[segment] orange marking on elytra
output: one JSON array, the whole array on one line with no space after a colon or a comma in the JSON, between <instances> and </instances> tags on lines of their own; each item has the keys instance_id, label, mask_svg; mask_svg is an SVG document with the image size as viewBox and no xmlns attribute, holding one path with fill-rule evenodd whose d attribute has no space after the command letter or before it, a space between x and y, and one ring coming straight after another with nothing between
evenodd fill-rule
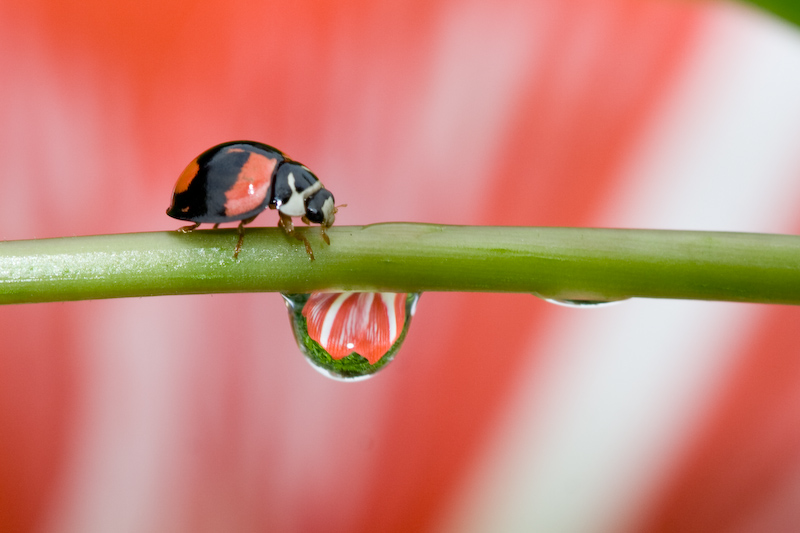
<instances>
[{"instance_id":1,"label":"orange marking on elytra","mask_svg":"<svg viewBox=\"0 0 800 533\"><path fill-rule=\"evenodd\" d=\"M263 203L266 196L272 174L278 161L256 153L250 153L248 158L238 174L236 183L226 192L225 215L230 216L235 216L258 208Z\"/></svg>"},{"instance_id":2,"label":"orange marking on elytra","mask_svg":"<svg viewBox=\"0 0 800 533\"><path fill-rule=\"evenodd\" d=\"M195 177L199 170L197 159L193 159L180 175L177 181L174 192L177 194L181 193L187 190L191 182Z\"/></svg>"}]
</instances>

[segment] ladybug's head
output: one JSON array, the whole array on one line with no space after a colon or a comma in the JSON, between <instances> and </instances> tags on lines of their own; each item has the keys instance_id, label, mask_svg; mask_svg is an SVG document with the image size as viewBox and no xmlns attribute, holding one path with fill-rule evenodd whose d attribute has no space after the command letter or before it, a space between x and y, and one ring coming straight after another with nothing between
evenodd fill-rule
<instances>
[{"instance_id":1,"label":"ladybug's head","mask_svg":"<svg viewBox=\"0 0 800 533\"><path fill-rule=\"evenodd\" d=\"M323 188L308 198L306 205L306 218L311 222L319 224L326 228L332 226L335 220L335 214L337 210L334 204L334 199L331 192Z\"/></svg>"}]
</instances>

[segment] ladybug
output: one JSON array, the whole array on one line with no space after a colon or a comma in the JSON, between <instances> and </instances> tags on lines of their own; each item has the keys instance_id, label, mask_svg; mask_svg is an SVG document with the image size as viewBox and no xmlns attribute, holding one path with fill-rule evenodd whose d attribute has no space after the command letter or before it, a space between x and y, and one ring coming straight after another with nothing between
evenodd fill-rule
<instances>
[{"instance_id":1,"label":"ladybug","mask_svg":"<svg viewBox=\"0 0 800 533\"><path fill-rule=\"evenodd\" d=\"M215 229L220 223L238 221L239 239L234 251L234 258L238 257L244 238L244 226L250 223L267 207L278 210L280 227L289 235L303 241L310 260L314 259L313 251L307 238L294 230L292 217L301 217L306 224L320 224L322 237L328 245L330 241L325 229L334 224L336 209L332 194L307 167L291 159L278 149L262 143L251 141L232 141L217 145L205 151L192 161L180 175L175 186L171 204L165 213L176 219L192 221L193 225L182 227L178 231L185 233L193 231L202 223L213 223Z\"/></svg>"}]
</instances>

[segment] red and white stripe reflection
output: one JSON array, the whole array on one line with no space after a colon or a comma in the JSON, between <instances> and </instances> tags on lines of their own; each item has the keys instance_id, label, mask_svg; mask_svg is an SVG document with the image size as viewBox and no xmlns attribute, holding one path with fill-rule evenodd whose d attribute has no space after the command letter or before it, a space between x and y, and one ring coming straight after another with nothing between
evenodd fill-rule
<instances>
[{"instance_id":1,"label":"red and white stripe reflection","mask_svg":"<svg viewBox=\"0 0 800 533\"><path fill-rule=\"evenodd\" d=\"M304 307L302 313L307 321L308 335L318 343L336 360L355 352L367 359L370 364L375 364L386 354L401 334L406 321L406 293L343 292L312 293Z\"/></svg>"}]
</instances>

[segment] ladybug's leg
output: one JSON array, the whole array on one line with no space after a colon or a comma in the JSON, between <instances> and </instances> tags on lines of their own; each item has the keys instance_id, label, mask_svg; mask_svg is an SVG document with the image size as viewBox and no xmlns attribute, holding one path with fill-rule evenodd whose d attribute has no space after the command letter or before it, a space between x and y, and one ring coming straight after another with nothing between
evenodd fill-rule
<instances>
[{"instance_id":1,"label":"ladybug's leg","mask_svg":"<svg viewBox=\"0 0 800 533\"><path fill-rule=\"evenodd\" d=\"M330 240L325 230L325 226L322 226L321 224L320 228L321 234L324 241L329 245L330 245Z\"/></svg>"},{"instance_id":2,"label":"ladybug's leg","mask_svg":"<svg viewBox=\"0 0 800 533\"><path fill-rule=\"evenodd\" d=\"M300 237L304 241L306 251L311 261L315 260L314 256L313 251L309 242L305 236Z\"/></svg>"},{"instance_id":3,"label":"ladybug's leg","mask_svg":"<svg viewBox=\"0 0 800 533\"><path fill-rule=\"evenodd\" d=\"M283 228L288 235L304 242L307 254L309 255L310 260L315 260L314 255L310 243L304 234L301 234L295 230L291 217L280 212L279 213L279 226Z\"/></svg>"},{"instance_id":4,"label":"ladybug's leg","mask_svg":"<svg viewBox=\"0 0 800 533\"><path fill-rule=\"evenodd\" d=\"M218 229L219 225L219 223L215 223L212 228L213 229Z\"/></svg>"},{"instance_id":5,"label":"ladybug's leg","mask_svg":"<svg viewBox=\"0 0 800 533\"><path fill-rule=\"evenodd\" d=\"M238 231L239 237L236 246L234 250L234 259L238 259L238 255L242 248L244 237L244 225L248 224L254 220L257 215L252 217L242 220L238 226Z\"/></svg>"},{"instance_id":6,"label":"ladybug's leg","mask_svg":"<svg viewBox=\"0 0 800 533\"><path fill-rule=\"evenodd\" d=\"M177 231L181 233L187 233L191 232L199 226L200 224L201 223L197 222L192 225L179 228L178 229Z\"/></svg>"},{"instance_id":7,"label":"ladybug's leg","mask_svg":"<svg viewBox=\"0 0 800 533\"><path fill-rule=\"evenodd\" d=\"M287 234L291 236L295 236L294 228L292 218L289 216L284 214L279 211L279 219L278 226L282 228Z\"/></svg>"}]
</instances>

